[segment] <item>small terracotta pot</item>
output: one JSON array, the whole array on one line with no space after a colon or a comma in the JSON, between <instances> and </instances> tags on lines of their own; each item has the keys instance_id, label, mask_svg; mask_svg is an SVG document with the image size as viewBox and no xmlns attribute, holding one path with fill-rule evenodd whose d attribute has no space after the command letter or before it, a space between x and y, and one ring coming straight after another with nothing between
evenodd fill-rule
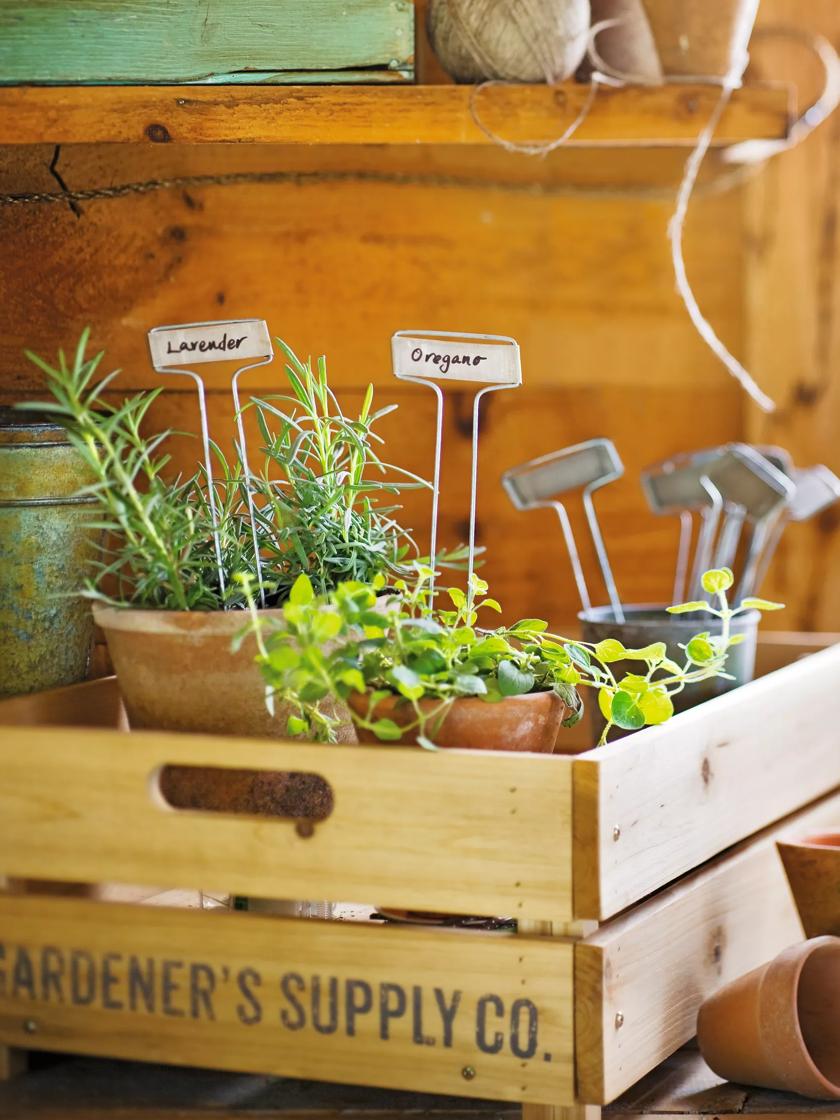
<instances>
[{"instance_id":1,"label":"small terracotta pot","mask_svg":"<svg viewBox=\"0 0 840 1120\"><path fill-rule=\"evenodd\" d=\"M286 738L286 714L279 705L273 717L266 708L264 682L255 660L256 640L250 635L236 652L231 649L233 639L248 625L243 611L188 612L123 609L95 606L94 617L105 633L131 728L255 737ZM329 786L316 775L173 767L164 769L160 787L168 802L175 807L258 814L322 818L328 815L332 804ZM347 712L339 737L343 741L356 741ZM282 610L267 610L263 616L282 621Z\"/></svg>"},{"instance_id":2,"label":"small terracotta pot","mask_svg":"<svg viewBox=\"0 0 840 1120\"><path fill-rule=\"evenodd\" d=\"M746 51L757 13L759 0L669 0L642 0L665 77L695 77L725 78L733 72L739 78L746 64Z\"/></svg>"},{"instance_id":3,"label":"small terracotta pot","mask_svg":"<svg viewBox=\"0 0 840 1120\"><path fill-rule=\"evenodd\" d=\"M840 936L840 830L832 833L811 836L796 842L778 842L777 846L782 860L806 936L815 937L822 935Z\"/></svg>"},{"instance_id":4,"label":"small terracotta pot","mask_svg":"<svg viewBox=\"0 0 840 1120\"><path fill-rule=\"evenodd\" d=\"M434 741L439 747L541 753L553 753L566 713L566 706L556 693L545 691L507 698L499 702L489 703L477 698L464 698L455 700L439 728L433 731ZM375 707L374 719L390 719L402 727L415 720L414 707L400 696L388 696ZM367 696L352 694L348 703L359 714L366 715L368 710ZM372 732L359 728L357 733L361 742L372 743L381 742ZM433 712L441 703L436 700L420 700L420 708L427 713ZM416 731L409 731L398 741L404 745L414 743Z\"/></svg>"},{"instance_id":5,"label":"small terracotta pot","mask_svg":"<svg viewBox=\"0 0 840 1120\"><path fill-rule=\"evenodd\" d=\"M790 947L773 960L724 987L702 1005L698 1020L698 1041L704 1059L719 1076L735 1082L796 1093L816 1099L840 1099L840 938L820 937Z\"/></svg>"}]
</instances>

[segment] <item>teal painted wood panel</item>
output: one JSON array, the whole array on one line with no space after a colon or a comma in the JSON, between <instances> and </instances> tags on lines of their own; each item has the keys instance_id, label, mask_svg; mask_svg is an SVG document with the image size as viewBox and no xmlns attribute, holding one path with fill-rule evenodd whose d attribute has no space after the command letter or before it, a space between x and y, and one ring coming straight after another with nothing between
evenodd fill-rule
<instances>
[{"instance_id":1,"label":"teal painted wood panel","mask_svg":"<svg viewBox=\"0 0 840 1120\"><path fill-rule=\"evenodd\" d=\"M414 6L411 0L0 0L0 83L95 84L242 82L283 83L308 79L334 82L406 79L413 77L414 43Z\"/></svg>"}]
</instances>

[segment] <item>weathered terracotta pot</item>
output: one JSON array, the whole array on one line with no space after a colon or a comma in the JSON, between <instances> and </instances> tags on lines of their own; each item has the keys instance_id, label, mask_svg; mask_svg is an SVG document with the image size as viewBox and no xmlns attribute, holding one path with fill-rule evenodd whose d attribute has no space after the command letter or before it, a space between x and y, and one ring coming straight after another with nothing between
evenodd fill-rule
<instances>
[{"instance_id":1,"label":"weathered terracotta pot","mask_svg":"<svg viewBox=\"0 0 840 1120\"><path fill-rule=\"evenodd\" d=\"M664 75L668 77L696 76L722 79L734 72L736 77L740 76L746 64L746 51L757 14L759 0L642 0Z\"/></svg>"},{"instance_id":2,"label":"weathered terracotta pot","mask_svg":"<svg viewBox=\"0 0 840 1120\"><path fill-rule=\"evenodd\" d=\"M190 612L122 609L96 606L93 617L105 632L131 728L257 737L286 738L286 715L279 707L273 717L266 708L263 678L254 660L257 651L254 638L249 636L235 653L231 642L247 625L247 616L242 611ZM168 767L161 777L161 791L174 807L287 816L325 817L331 809L330 787L315 775ZM339 736L344 741L356 741L348 712ZM280 609L263 612L267 617L283 621Z\"/></svg>"},{"instance_id":3,"label":"weathered terracotta pot","mask_svg":"<svg viewBox=\"0 0 840 1120\"><path fill-rule=\"evenodd\" d=\"M820 937L790 947L773 960L724 987L702 1005L698 1020L698 1040L704 1059L719 1076L735 1082L796 1093L817 1099L840 1099L840 938Z\"/></svg>"},{"instance_id":4,"label":"weathered terracotta pot","mask_svg":"<svg viewBox=\"0 0 840 1120\"><path fill-rule=\"evenodd\" d=\"M782 860L806 936L813 937L828 935L840 936L840 830L832 833L811 836L796 842L792 841L778 842L777 846Z\"/></svg>"},{"instance_id":5,"label":"weathered terracotta pot","mask_svg":"<svg viewBox=\"0 0 840 1120\"><path fill-rule=\"evenodd\" d=\"M462 698L454 702L440 727L434 731L434 742L442 748L553 753L567 710L563 701L554 692L539 692L505 699L497 703L489 703L477 698ZM375 707L374 719L392 719L399 727L412 723L415 717L413 706L401 697L392 696L384 699ZM349 703L357 713L367 715L368 697L352 694ZM360 741L367 743L380 743L373 733L364 729L357 730ZM433 712L441 702L434 700L421 700L420 705L423 712ZM416 731L409 731L398 741L403 744L414 743Z\"/></svg>"}]
</instances>

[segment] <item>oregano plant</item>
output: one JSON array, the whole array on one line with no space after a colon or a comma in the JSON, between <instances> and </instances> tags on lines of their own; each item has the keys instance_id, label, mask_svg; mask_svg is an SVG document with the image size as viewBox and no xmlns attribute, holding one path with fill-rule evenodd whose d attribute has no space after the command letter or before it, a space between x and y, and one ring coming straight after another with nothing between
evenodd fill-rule
<instances>
[{"instance_id":1,"label":"oregano plant","mask_svg":"<svg viewBox=\"0 0 840 1120\"><path fill-rule=\"evenodd\" d=\"M384 742L397 741L408 731L419 745L433 749L436 734L453 703L470 696L491 704L528 693L554 690L568 706L568 726L578 721L583 711L582 690L594 690L605 721L601 744L615 727L629 731L666 722L674 713L673 697L688 686L713 677L725 676L726 654L742 637L730 633L731 618L747 609L777 610L781 605L752 599L733 610L725 594L732 585L732 571L720 569L705 573L702 587L716 599L676 605L670 613L705 611L723 620L720 636L701 631L685 645L681 664L668 657L665 640L632 650L614 638L590 644L551 633L544 620L530 618L489 628L485 621L501 611L500 603L487 596L487 583L474 575L467 592L455 587L440 593L441 606L431 591L432 569L415 563L411 579L398 579L388 588L382 575L368 583L345 581L329 594L318 596L306 575L299 576L283 609L284 623L275 627L253 610L251 628L257 639L258 657L272 703L278 699L289 712L287 732L332 742L339 722L323 702L328 699L348 704L354 722ZM377 713L381 701L397 695L407 716L400 724ZM245 580L245 591L253 604L253 587Z\"/></svg>"}]
</instances>

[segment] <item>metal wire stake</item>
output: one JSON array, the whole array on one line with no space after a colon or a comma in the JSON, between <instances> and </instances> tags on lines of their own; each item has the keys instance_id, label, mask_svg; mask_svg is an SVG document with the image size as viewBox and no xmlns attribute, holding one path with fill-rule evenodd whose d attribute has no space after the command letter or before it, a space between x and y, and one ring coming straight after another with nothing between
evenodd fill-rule
<instances>
[{"instance_id":1,"label":"metal wire stake","mask_svg":"<svg viewBox=\"0 0 840 1120\"><path fill-rule=\"evenodd\" d=\"M585 612L591 610L591 601L577 547L568 514L564 505L558 501L548 503L557 513L560 521L582 608Z\"/></svg>"},{"instance_id":2,"label":"metal wire stake","mask_svg":"<svg viewBox=\"0 0 840 1120\"><path fill-rule=\"evenodd\" d=\"M479 422L479 406L482 397L491 392L518 387L506 385L493 385L482 388L475 396L473 402L472 438L471 457L471 488L468 551L468 572L467 579L468 597L474 571L475 538L476 532L478 452Z\"/></svg>"},{"instance_id":3,"label":"metal wire stake","mask_svg":"<svg viewBox=\"0 0 840 1120\"><path fill-rule=\"evenodd\" d=\"M220 589L223 596L226 588L220 536L217 500L211 461L209 430L206 406L206 390L203 378L193 371L180 368L155 367L157 373L190 377L196 385L199 405L200 426L204 463L207 480L207 493L211 514L212 532Z\"/></svg>"},{"instance_id":4,"label":"metal wire stake","mask_svg":"<svg viewBox=\"0 0 840 1120\"><path fill-rule=\"evenodd\" d=\"M691 511L685 510L679 514L680 524L680 532L673 595L673 603L679 603L685 599L686 583L688 571L691 542L693 531L693 517Z\"/></svg>"},{"instance_id":5,"label":"metal wire stake","mask_svg":"<svg viewBox=\"0 0 840 1120\"><path fill-rule=\"evenodd\" d=\"M692 594L699 595L702 591L701 578L703 574L709 567L711 553L723 506L723 499L721 493L708 476L703 476L700 480L700 484L710 498L710 505L701 515L702 523L698 536L694 567L691 576L691 582Z\"/></svg>"},{"instance_id":6,"label":"metal wire stake","mask_svg":"<svg viewBox=\"0 0 840 1120\"><path fill-rule=\"evenodd\" d=\"M251 476L238 389L238 379L244 373L272 362L273 352L266 357L262 360L240 368L233 375L231 381L231 391L234 403L236 423L239 441L238 452L243 469L246 498L251 526L255 565L261 606L265 607L265 592L254 508L253 496L250 483Z\"/></svg>"},{"instance_id":7,"label":"metal wire stake","mask_svg":"<svg viewBox=\"0 0 840 1120\"><path fill-rule=\"evenodd\" d=\"M621 624L625 624L625 618L623 610L595 510L592 496L594 492L611 479L600 482L591 483L584 489L582 498L584 510L593 540L609 599L617 622Z\"/></svg>"}]
</instances>

